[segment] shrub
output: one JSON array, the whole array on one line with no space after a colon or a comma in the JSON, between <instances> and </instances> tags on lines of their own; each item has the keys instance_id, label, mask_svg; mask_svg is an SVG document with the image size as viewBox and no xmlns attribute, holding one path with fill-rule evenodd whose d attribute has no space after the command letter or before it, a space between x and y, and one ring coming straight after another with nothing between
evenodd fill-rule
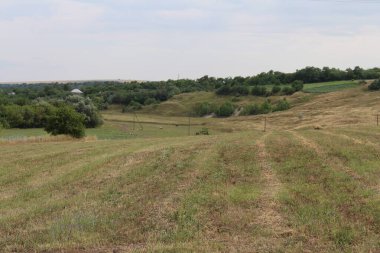
<instances>
[{"instance_id":1,"label":"shrub","mask_svg":"<svg viewBox=\"0 0 380 253\"><path fill-rule=\"evenodd\" d=\"M276 94L280 92L281 91L281 87L278 85L276 85L272 87L272 94Z\"/></svg>"},{"instance_id":2,"label":"shrub","mask_svg":"<svg viewBox=\"0 0 380 253\"><path fill-rule=\"evenodd\" d=\"M275 105L274 110L275 111L284 111L290 109L290 105L286 99L284 97L284 99L280 101Z\"/></svg>"},{"instance_id":3,"label":"shrub","mask_svg":"<svg viewBox=\"0 0 380 253\"><path fill-rule=\"evenodd\" d=\"M148 98L144 101L144 105L150 105L158 103L156 99L152 98Z\"/></svg>"},{"instance_id":4,"label":"shrub","mask_svg":"<svg viewBox=\"0 0 380 253\"><path fill-rule=\"evenodd\" d=\"M378 90L380 90L380 79L379 79L377 80L376 80L371 84L368 86L368 89L373 91Z\"/></svg>"},{"instance_id":5,"label":"shrub","mask_svg":"<svg viewBox=\"0 0 380 253\"><path fill-rule=\"evenodd\" d=\"M231 95L238 96L245 96L249 94L249 90L247 86L241 85L237 85L232 87L231 88Z\"/></svg>"},{"instance_id":6,"label":"shrub","mask_svg":"<svg viewBox=\"0 0 380 253\"><path fill-rule=\"evenodd\" d=\"M229 95L231 92L231 87L227 85L225 85L216 90L216 94L219 95Z\"/></svg>"},{"instance_id":7,"label":"shrub","mask_svg":"<svg viewBox=\"0 0 380 253\"><path fill-rule=\"evenodd\" d=\"M255 104L253 104L245 106L242 112L242 115L257 115L261 113L261 110L259 105Z\"/></svg>"},{"instance_id":8,"label":"shrub","mask_svg":"<svg viewBox=\"0 0 380 253\"><path fill-rule=\"evenodd\" d=\"M271 103L267 100L262 104L261 103L260 112L262 114L266 114L271 112L272 111L272 107Z\"/></svg>"},{"instance_id":9,"label":"shrub","mask_svg":"<svg viewBox=\"0 0 380 253\"><path fill-rule=\"evenodd\" d=\"M262 86L259 86L257 85L253 87L251 91L251 94L255 96L266 96L267 94L267 92L266 87Z\"/></svg>"},{"instance_id":10,"label":"shrub","mask_svg":"<svg viewBox=\"0 0 380 253\"><path fill-rule=\"evenodd\" d=\"M291 95L295 93L295 91L292 87L288 87L286 86L282 88L282 93L285 95Z\"/></svg>"},{"instance_id":11,"label":"shrub","mask_svg":"<svg viewBox=\"0 0 380 253\"><path fill-rule=\"evenodd\" d=\"M229 102L225 102L227 103L222 104L216 111L217 116L222 117L228 117L232 115L234 113L235 109L234 105Z\"/></svg>"},{"instance_id":12,"label":"shrub","mask_svg":"<svg viewBox=\"0 0 380 253\"><path fill-rule=\"evenodd\" d=\"M194 106L193 110L195 114L196 115L201 117L207 115L208 115L216 111L216 109L215 105L212 104L207 102L203 102L203 103L198 104Z\"/></svg>"},{"instance_id":13,"label":"shrub","mask_svg":"<svg viewBox=\"0 0 380 253\"><path fill-rule=\"evenodd\" d=\"M69 135L75 138L81 138L85 136L85 127L84 125L85 119L83 115L77 112L72 108L68 106L63 106L58 108L56 112L48 118L47 124L44 130L53 135L61 135L59 134Z\"/></svg>"},{"instance_id":14,"label":"shrub","mask_svg":"<svg viewBox=\"0 0 380 253\"><path fill-rule=\"evenodd\" d=\"M295 92L303 90L304 86L303 82L301 81L294 81L291 86Z\"/></svg>"}]
</instances>

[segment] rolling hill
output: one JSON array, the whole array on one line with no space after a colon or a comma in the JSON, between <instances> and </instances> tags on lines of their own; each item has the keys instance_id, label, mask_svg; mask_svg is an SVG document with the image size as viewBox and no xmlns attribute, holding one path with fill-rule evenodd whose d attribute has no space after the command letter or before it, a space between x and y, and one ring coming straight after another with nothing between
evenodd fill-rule
<instances>
[{"instance_id":1,"label":"rolling hill","mask_svg":"<svg viewBox=\"0 0 380 253\"><path fill-rule=\"evenodd\" d=\"M0 251L9 252L274 252L380 252L380 128L376 126L376 116L380 109L380 93L364 91L361 86L324 94L308 94L298 93L289 98L294 106L290 110L267 115L267 131L263 132L264 116L242 116L223 119L209 118L192 118L189 135L188 118L178 116L198 101L219 99L208 93L191 93L175 97L167 102L138 114L143 131L135 124L133 114L123 114L113 110L104 112L105 126L87 133L95 138L79 141L68 139L56 140L44 135L43 131L9 130L0 133L0 189ZM211 136L194 136L195 132L208 127ZM251 102L243 99L239 103Z\"/></svg>"}]
</instances>

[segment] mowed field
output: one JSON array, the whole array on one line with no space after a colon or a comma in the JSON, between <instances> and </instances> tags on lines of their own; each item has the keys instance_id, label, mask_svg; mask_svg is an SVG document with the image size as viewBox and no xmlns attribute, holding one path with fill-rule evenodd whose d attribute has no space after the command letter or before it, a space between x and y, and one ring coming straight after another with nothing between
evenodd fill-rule
<instances>
[{"instance_id":1,"label":"mowed field","mask_svg":"<svg viewBox=\"0 0 380 253\"><path fill-rule=\"evenodd\" d=\"M308 97L296 95L299 103L289 111L267 115L268 129L263 133L263 116L222 119L192 119L191 137L186 126L187 118L145 115L139 117L146 131L133 131L132 115L124 115L113 112L105 113L106 125L92 133L95 137L80 141L68 139L28 139L21 141L0 140L0 252L7 252L380 252L380 128L376 127L375 112L380 109L380 94L365 92L358 88L341 92ZM210 128L211 136L195 136L193 132L202 127ZM2 136L23 135L23 130L8 130ZM43 130L29 130L28 136L43 135ZM321 130L314 130L316 123Z\"/></svg>"}]
</instances>

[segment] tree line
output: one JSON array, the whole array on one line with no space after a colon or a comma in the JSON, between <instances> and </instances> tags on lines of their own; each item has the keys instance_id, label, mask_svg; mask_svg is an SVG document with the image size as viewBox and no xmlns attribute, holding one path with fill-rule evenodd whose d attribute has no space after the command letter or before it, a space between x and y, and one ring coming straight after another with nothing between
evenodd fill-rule
<instances>
[{"instance_id":1,"label":"tree line","mask_svg":"<svg viewBox=\"0 0 380 253\"><path fill-rule=\"evenodd\" d=\"M20 128L26 128L43 127L47 125L48 119L57 114L59 108L68 106L81 116L84 127L96 127L101 125L102 121L98 110L107 109L109 105L114 104L123 106L125 112L138 110L144 106L163 102L178 94L199 91L210 91L220 95L227 95L240 96L251 95L255 96L290 95L297 91L302 90L305 83L361 79L380 79L380 68L364 69L359 67L343 70L325 67L323 68L307 67L291 73L286 73L275 71L271 71L248 77L218 78L206 76L194 80L186 79L161 81L127 82L105 81L97 81L60 84L56 83L18 84L0 84L0 123L3 127ZM225 103L217 108L213 105L203 105L197 109L203 113L195 112L200 115L211 111L221 117L232 115L235 109L233 104ZM243 110L249 114L255 114L259 108L263 109L263 105L253 105ZM83 90L83 96L72 96L71 91L74 87ZM368 88L372 90L380 89L379 81L376 81Z\"/></svg>"},{"instance_id":2,"label":"tree line","mask_svg":"<svg viewBox=\"0 0 380 253\"><path fill-rule=\"evenodd\" d=\"M61 134L69 134L76 137L84 135L84 128L94 128L100 126L103 122L97 108L93 103L91 99L75 95L71 95L63 99L37 99L32 102L33 103L20 105L15 103L4 103L0 104L0 126L4 128L44 128L54 134L58 132ZM61 116L66 113L66 118L60 119L61 123L61 128L56 128L52 127L54 121L59 115ZM67 129L64 132L63 129Z\"/></svg>"},{"instance_id":3,"label":"tree line","mask_svg":"<svg viewBox=\"0 0 380 253\"><path fill-rule=\"evenodd\" d=\"M218 78L206 76L193 80L187 79L160 81L128 82L104 81L95 82L97 81L62 84L55 83L45 84L19 84L21 85L0 84L0 104L7 104L30 105L36 98L57 99L63 99L70 95L71 89L76 88L81 89L86 97L90 98L98 109L107 109L110 104L116 104L124 106L125 111L134 110L140 108L145 105L149 105L165 101L178 94L199 91L210 91L215 92L219 95L234 95L239 96L243 95L266 96L280 94L289 95L301 89L302 83L311 83L333 81L368 79L376 79L380 78L380 68L364 69L360 67L351 68L344 70L333 68L325 67L321 69L314 67L307 67L291 73L285 73L277 71L272 71L264 72L254 76L244 77L238 76L236 77ZM269 89L264 85L271 85L274 87ZM8 94L15 94L12 97Z\"/></svg>"}]
</instances>

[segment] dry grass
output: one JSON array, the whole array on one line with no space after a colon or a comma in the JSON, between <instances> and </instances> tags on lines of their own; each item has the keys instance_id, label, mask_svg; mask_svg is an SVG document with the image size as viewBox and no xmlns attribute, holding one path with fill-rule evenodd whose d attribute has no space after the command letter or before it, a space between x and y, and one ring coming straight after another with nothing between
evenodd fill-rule
<instances>
[{"instance_id":1,"label":"dry grass","mask_svg":"<svg viewBox=\"0 0 380 253\"><path fill-rule=\"evenodd\" d=\"M304 101L296 94L293 98L299 102L291 111L268 115L268 133L262 133L262 117L242 117L226 119L194 119L195 123L205 124L216 134L209 136L186 136L180 132L173 134L159 132L153 136L146 135L124 140L96 140L80 141L69 139L40 142L31 140L0 144L0 252L380 252L380 143L380 134L374 124L373 114L378 108L376 101L379 93L365 93L358 89L312 97L309 101ZM187 122L185 118L142 115L141 119L163 125ZM106 129L126 124L130 116L114 113L105 116L118 122L108 123ZM229 129L233 132L220 134L216 129ZM301 112L308 112L301 121L296 115ZM315 124L321 125L323 130L312 130Z\"/></svg>"}]
</instances>

